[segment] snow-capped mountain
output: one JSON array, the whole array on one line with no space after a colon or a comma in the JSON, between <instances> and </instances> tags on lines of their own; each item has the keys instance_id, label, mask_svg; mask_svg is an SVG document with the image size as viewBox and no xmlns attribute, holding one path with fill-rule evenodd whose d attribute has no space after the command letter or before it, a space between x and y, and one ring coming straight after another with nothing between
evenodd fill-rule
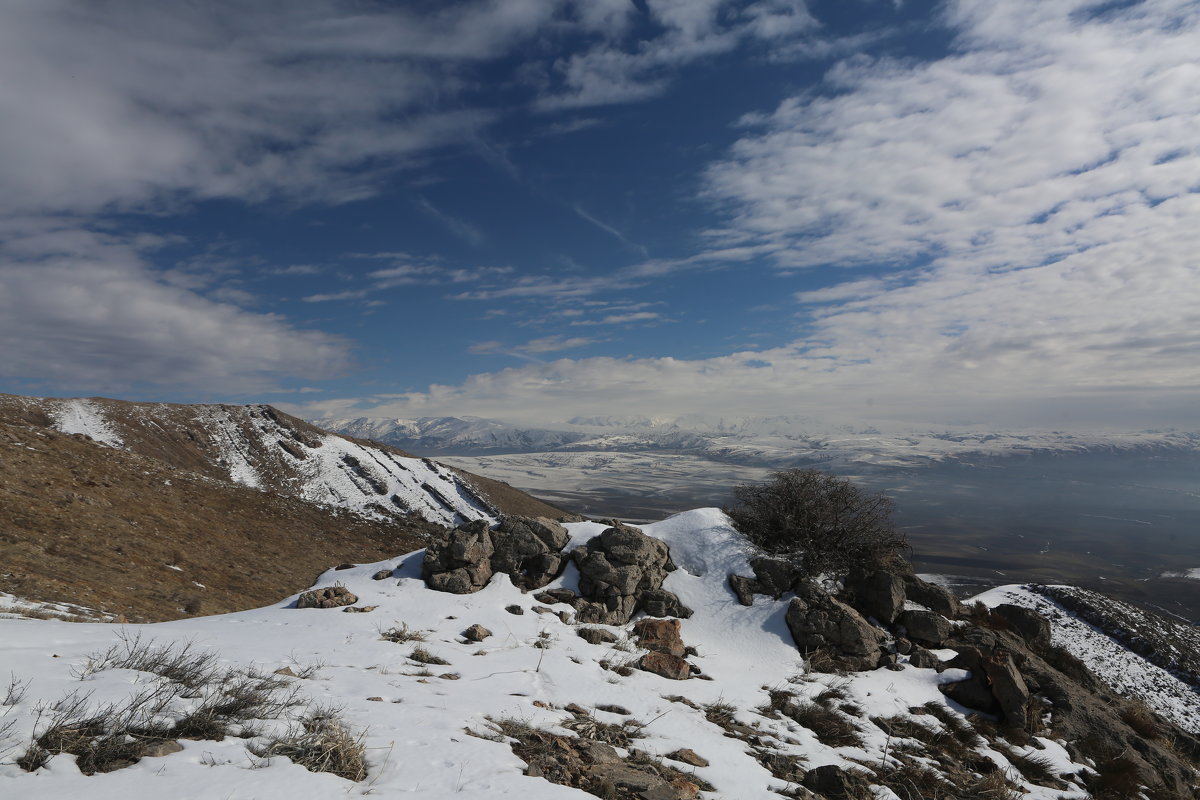
<instances>
[{"instance_id":1,"label":"snow-capped mountain","mask_svg":"<svg viewBox=\"0 0 1200 800\"><path fill-rule=\"evenodd\" d=\"M947 462L994 458L1093 453L1200 452L1200 433L1175 431L1109 432L1084 433L1055 431L907 430L835 425L805 416L722 418L689 417L669 418L576 417L556 428L526 428L491 419L471 417L429 417L417 419L327 418L311 420L326 429L434 454L473 455L551 452L665 452L692 455L740 465L779 468L810 464L909 467Z\"/></svg>"}]
</instances>

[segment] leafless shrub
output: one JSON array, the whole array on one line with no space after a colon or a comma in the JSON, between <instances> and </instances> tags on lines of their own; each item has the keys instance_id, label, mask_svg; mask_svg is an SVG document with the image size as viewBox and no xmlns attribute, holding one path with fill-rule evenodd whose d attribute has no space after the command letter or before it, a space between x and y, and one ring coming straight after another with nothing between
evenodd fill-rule
<instances>
[{"instance_id":1,"label":"leafless shrub","mask_svg":"<svg viewBox=\"0 0 1200 800\"><path fill-rule=\"evenodd\" d=\"M352 781L361 781L367 776L367 770L363 734L355 735L340 717L338 709L318 708L311 711L284 735L270 739L266 744L251 749L255 755L266 758L283 756L313 772L327 772Z\"/></svg>"},{"instance_id":2,"label":"leafless shrub","mask_svg":"<svg viewBox=\"0 0 1200 800\"><path fill-rule=\"evenodd\" d=\"M1144 703L1138 700L1132 700L1125 704L1120 713L1120 718L1144 739L1160 739L1163 734L1162 726L1153 713Z\"/></svg>"},{"instance_id":3,"label":"leafless shrub","mask_svg":"<svg viewBox=\"0 0 1200 800\"><path fill-rule=\"evenodd\" d=\"M25 696L29 687L29 682L19 680L14 674L10 674L10 680L4 695L0 702L0 706L11 707L19 704Z\"/></svg>"},{"instance_id":4,"label":"leafless shrub","mask_svg":"<svg viewBox=\"0 0 1200 800\"><path fill-rule=\"evenodd\" d=\"M581 737L598 741L617 747L627 747L633 739L640 738L644 736L641 730L642 726L634 721L627 720L620 724L605 723L591 716L578 716L562 723L562 727L572 731Z\"/></svg>"},{"instance_id":5,"label":"leafless shrub","mask_svg":"<svg viewBox=\"0 0 1200 800\"><path fill-rule=\"evenodd\" d=\"M222 740L226 735L254 736L254 721L274 719L301 703L298 688L287 688L287 682L276 676L265 675L253 670L228 672L205 691L205 696L197 706L176 722L173 732L177 738Z\"/></svg>"},{"instance_id":6,"label":"leafless shrub","mask_svg":"<svg viewBox=\"0 0 1200 800\"><path fill-rule=\"evenodd\" d=\"M856 564L879 562L905 549L907 545L904 535L895 529L892 519L895 503L885 495L868 493L846 479L813 469L792 469L775 473L767 483L740 485L734 489L736 504L725 510L740 533L763 550L790 558L808 574L843 571Z\"/></svg>"},{"instance_id":7,"label":"leafless shrub","mask_svg":"<svg viewBox=\"0 0 1200 800\"><path fill-rule=\"evenodd\" d=\"M733 723L737 710L735 706L730 703L722 701L717 701L704 706L705 717L710 722L722 727L726 727Z\"/></svg>"},{"instance_id":8,"label":"leafless shrub","mask_svg":"<svg viewBox=\"0 0 1200 800\"><path fill-rule=\"evenodd\" d=\"M986 743L968 720L956 714L946 706L936 701L931 701L913 711L923 711L941 722L954 737L959 742L965 747L973 749L980 747Z\"/></svg>"},{"instance_id":9,"label":"leafless shrub","mask_svg":"<svg viewBox=\"0 0 1200 800\"><path fill-rule=\"evenodd\" d=\"M1045 756L1033 754L1025 754L1002 742L996 742L993 746L1003 754L1018 772L1029 782L1050 787L1066 787L1059 777L1052 760Z\"/></svg>"},{"instance_id":10,"label":"leafless shrub","mask_svg":"<svg viewBox=\"0 0 1200 800\"><path fill-rule=\"evenodd\" d=\"M83 667L74 673L80 680L105 669L129 669L154 674L190 689L194 689L208 684L215 680L220 672L217 654L195 650L194 642L158 644L152 640L143 640L141 635L121 632L121 643L112 646L106 652L90 655Z\"/></svg>"}]
</instances>

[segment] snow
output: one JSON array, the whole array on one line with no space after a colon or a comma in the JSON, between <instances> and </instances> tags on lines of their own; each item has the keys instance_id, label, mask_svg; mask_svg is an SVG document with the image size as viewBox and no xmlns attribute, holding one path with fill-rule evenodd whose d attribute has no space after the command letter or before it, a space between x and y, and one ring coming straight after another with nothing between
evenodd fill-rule
<instances>
[{"instance_id":1,"label":"snow","mask_svg":"<svg viewBox=\"0 0 1200 800\"><path fill-rule=\"evenodd\" d=\"M805 756L809 768L823 764L880 763L890 742L867 717L908 713L909 707L931 702L947 704L937 685L966 677L962 670L937 671L912 667L839 676L808 673L783 623L787 601L759 597L751 608L739 606L726 584L729 571L747 572L746 551L720 510L701 508L643 528L666 541L679 568L665 582L696 614L682 622L682 639L699 650L692 661L714 680L671 681L639 670L626 677L600 667L601 661L632 661L639 653L627 645L590 645L555 615L535 613L538 602L499 574L478 594L452 595L428 590L419 576L423 551L392 560L324 573L315 585L345 584L372 613L294 608L294 596L262 609L137 627L0 618L0 674L28 686L26 696L0 710L0 755L0 796L30 799L84 796L96 800L140 800L151 798L256 798L260 800L348 796L448 798L466 795L537 800L586 797L583 792L522 775L523 765L507 744L470 735L466 731L489 732L488 719L511 718L564 733L565 704L619 703L644 727L635 747L659 756L687 746L712 762L694 771L717 789L708 797L777 800L786 783L772 777L740 742L706 719L703 712L664 698L681 694L701 706L724 701L737 706L736 721L755 729L782 752ZM95 777L82 777L69 755L55 755L44 769L28 774L13 763L39 729L39 710L74 691L87 694L89 704L117 703L158 680L154 675L124 669L88 670L88 658L131 636L217 654L223 665L275 669L313 667L313 675L293 682L313 703L341 707L343 719L364 737L370 774L361 784L309 772L281 757L265 760L251 755L244 740L183 741L183 751ZM752 710L768 701L768 690L784 688L809 698L833 686L864 710L857 722L864 746L828 748L811 732L787 718L769 718ZM426 633L423 647L450 662L427 675L407 657L415 645L383 641L380 632L401 624ZM574 543L583 543L605 528L594 522L568 525ZM460 632L477 622L494 633L481 643L466 643ZM1026 784L1029 800L1057 799L1063 793ZM571 566L557 583L570 586L579 576ZM596 710L601 721L619 722L626 718ZM389 580L371 579L380 569L395 569ZM519 617L504 610L512 604L526 610Z\"/></svg>"},{"instance_id":2,"label":"snow","mask_svg":"<svg viewBox=\"0 0 1200 800\"><path fill-rule=\"evenodd\" d=\"M1183 578L1196 580L1200 580L1200 567L1179 571L1164 572L1160 577L1167 578Z\"/></svg>"},{"instance_id":3,"label":"snow","mask_svg":"<svg viewBox=\"0 0 1200 800\"><path fill-rule=\"evenodd\" d=\"M109 420L106 419L100 407L88 399L78 398L63 401L50 411L55 424L56 429L65 434L83 434L102 444L116 448L123 447L123 441Z\"/></svg>"}]
</instances>

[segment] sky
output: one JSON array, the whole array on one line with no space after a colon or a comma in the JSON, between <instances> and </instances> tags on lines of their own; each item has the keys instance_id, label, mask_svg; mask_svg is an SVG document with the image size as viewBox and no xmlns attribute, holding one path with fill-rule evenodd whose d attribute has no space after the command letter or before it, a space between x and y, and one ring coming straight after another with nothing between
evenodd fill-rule
<instances>
[{"instance_id":1,"label":"sky","mask_svg":"<svg viewBox=\"0 0 1200 800\"><path fill-rule=\"evenodd\" d=\"M1187 0L1080 2L1072 0L480 0L211 2L6 0L0 13L0 391L41 395L101 395L135 400L269 402L310 417L475 415L544 426L578 417L806 416L846 423L1072 429L1200 428L1200 4Z\"/></svg>"}]
</instances>

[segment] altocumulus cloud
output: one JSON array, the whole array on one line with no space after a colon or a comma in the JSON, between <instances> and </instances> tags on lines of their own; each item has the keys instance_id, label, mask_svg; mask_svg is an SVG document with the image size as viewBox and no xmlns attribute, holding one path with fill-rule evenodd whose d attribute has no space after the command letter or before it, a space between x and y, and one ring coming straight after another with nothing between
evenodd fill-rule
<instances>
[{"instance_id":1,"label":"altocumulus cloud","mask_svg":"<svg viewBox=\"0 0 1200 800\"><path fill-rule=\"evenodd\" d=\"M389 414L432 408L546 421L568 400L576 413L821 413L907 421L940 424L1139 425L1196 424L1200 315L1200 153L1194 132L1200 129L1200 65L1194 56L1200 36L1200 6L1179 0L1098 6L1090 2L960 0L946 4L942 19L956 35L947 56L931 61L848 58L828 72L824 86L742 120L742 138L704 173L706 197L726 213L726 225L706 231L715 251L741 250L767 256L780 271L867 267L870 278L850 270L846 281L796 296L807 337L789 347L706 359L564 360L472 377L462 385L378 400Z\"/></svg>"}]
</instances>

